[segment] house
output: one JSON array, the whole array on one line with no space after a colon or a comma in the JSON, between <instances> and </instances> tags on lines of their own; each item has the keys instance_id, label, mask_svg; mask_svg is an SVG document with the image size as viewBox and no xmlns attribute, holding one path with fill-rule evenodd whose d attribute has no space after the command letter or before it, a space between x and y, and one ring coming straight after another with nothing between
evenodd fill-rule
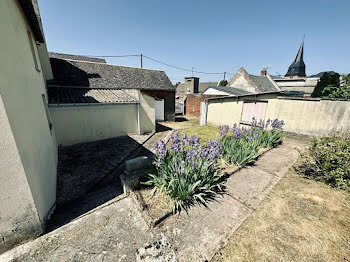
<instances>
[{"instance_id":1,"label":"house","mask_svg":"<svg viewBox=\"0 0 350 262\"><path fill-rule=\"evenodd\" d=\"M176 87L176 96L182 99L188 94L193 94L202 93L210 86L217 86L219 82L199 82L199 78L197 77L186 77L185 76L184 83L178 83Z\"/></svg>"},{"instance_id":2,"label":"house","mask_svg":"<svg viewBox=\"0 0 350 262\"><path fill-rule=\"evenodd\" d=\"M107 138L131 133L140 134L154 131L156 118L163 120L174 120L175 89L163 71L142 69L109 65L102 59L53 53L49 55L46 45L37 0L1 0L0 5L1 31L5 36L1 42L0 89L0 240L0 254L16 245L38 236L44 232L48 221L56 205L56 197L58 146Z\"/></svg>"},{"instance_id":3,"label":"house","mask_svg":"<svg viewBox=\"0 0 350 262\"><path fill-rule=\"evenodd\" d=\"M140 104L136 107L138 120L134 117L127 119L133 119L132 123L122 126L118 125L113 128L113 132L107 134L105 126L117 121L110 112L110 119L104 115L105 123L97 125L97 130L93 131L85 137L78 137L80 132L78 128L75 138L71 137L70 142L65 139L60 140L61 134L58 127L56 127L59 144L73 143L75 141L83 142L114 137L122 134L133 133L146 133L155 131L155 121L174 120L175 116L175 89L164 71L135 68L123 66L119 66L107 64L105 60L81 56L53 53L49 53L54 79L48 82L49 98L49 106L52 113L54 126L64 126L66 123L55 123L55 120L60 121L67 118L57 116L63 114L56 112L64 107L69 108L73 106L87 109L86 105L93 105L96 109L114 108L114 111L121 113L121 106L125 109L127 103L129 107L133 104ZM75 121L70 120L81 128L83 127ZM98 113L95 117L100 120ZM67 100L67 93L71 96Z\"/></svg>"},{"instance_id":4,"label":"house","mask_svg":"<svg viewBox=\"0 0 350 262\"><path fill-rule=\"evenodd\" d=\"M310 97L320 77L316 75L308 77L306 75L306 66L303 58L304 50L304 40L300 46L297 54L294 60L291 65L290 65L286 74L284 77L278 76L270 76L274 81L285 94L285 95L292 94L296 94L300 96Z\"/></svg>"},{"instance_id":5,"label":"house","mask_svg":"<svg viewBox=\"0 0 350 262\"><path fill-rule=\"evenodd\" d=\"M176 88L176 108L178 109L178 113L184 114L188 115L199 116L200 112L200 103L206 98L211 96L204 96L203 94L206 89L210 86L217 86L219 82L200 82L198 77L185 77L184 83L177 83Z\"/></svg>"},{"instance_id":6,"label":"house","mask_svg":"<svg viewBox=\"0 0 350 262\"><path fill-rule=\"evenodd\" d=\"M264 68L262 71L260 76L252 75L247 72L242 66L233 77L229 83L228 83L227 87L231 87L251 93L277 92L281 91L281 90Z\"/></svg>"},{"instance_id":7,"label":"house","mask_svg":"<svg viewBox=\"0 0 350 262\"><path fill-rule=\"evenodd\" d=\"M48 100L46 89L46 80L52 79L52 74L39 12L37 0L1 0L0 7L1 32L3 36L1 41L0 88L0 206L0 254L17 244L40 235L44 231L46 223L55 207L56 195L57 149L56 138L47 104Z\"/></svg>"}]
</instances>

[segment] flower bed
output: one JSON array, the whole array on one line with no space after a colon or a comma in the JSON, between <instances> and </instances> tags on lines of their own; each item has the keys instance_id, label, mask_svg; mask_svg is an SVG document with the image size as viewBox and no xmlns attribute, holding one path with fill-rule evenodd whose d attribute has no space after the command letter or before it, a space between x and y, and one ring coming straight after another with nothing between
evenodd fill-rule
<instances>
[{"instance_id":1,"label":"flower bed","mask_svg":"<svg viewBox=\"0 0 350 262\"><path fill-rule=\"evenodd\" d=\"M224 187L223 175L216 165L220 155L220 146L217 140L215 141L210 140L204 145L200 145L200 137L190 136L189 138L185 133L181 139L178 132L171 137L170 146L167 151L165 142L161 141L156 144L156 157L151 169L147 171L148 181L143 184L154 186L152 194L158 190L163 193L171 197L174 203L173 208L174 212L184 209L195 202L198 202L205 205L208 199L212 198L218 193L223 191Z\"/></svg>"},{"instance_id":2,"label":"flower bed","mask_svg":"<svg viewBox=\"0 0 350 262\"><path fill-rule=\"evenodd\" d=\"M238 167L254 162L257 157L258 157L260 149L273 147L281 143L283 138L282 130L284 124L283 120L276 119L272 121L267 119L266 124L262 119L258 122L253 117L251 125L248 129L244 127L240 128L235 124L232 129L232 133L229 133L229 128L227 125L219 127L220 131L220 138L219 142L221 146L222 161L226 164L240 166Z\"/></svg>"},{"instance_id":3,"label":"flower bed","mask_svg":"<svg viewBox=\"0 0 350 262\"><path fill-rule=\"evenodd\" d=\"M168 146L162 141L156 144L156 155L153 164L146 173L146 177L147 181L142 184L154 187L150 192L150 198L157 193L171 198L173 213L187 208L197 202L206 205L208 201L214 198L217 194L224 193L225 187L225 175L219 167L220 161L226 165L241 167L254 161L261 154L261 149L275 146L282 142L282 133L283 121L275 120L265 122L263 121L257 122L254 118L250 128L240 128L235 124L231 133L228 126L221 126L219 129L220 138L215 140L208 140L203 142L199 136L188 136L185 132L182 137L178 132L174 133Z\"/></svg>"}]
</instances>

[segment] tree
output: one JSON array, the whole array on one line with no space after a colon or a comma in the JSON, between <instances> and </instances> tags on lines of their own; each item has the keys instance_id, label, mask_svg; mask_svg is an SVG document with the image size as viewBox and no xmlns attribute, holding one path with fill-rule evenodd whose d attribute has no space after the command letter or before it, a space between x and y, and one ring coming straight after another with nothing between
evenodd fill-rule
<instances>
[{"instance_id":1,"label":"tree","mask_svg":"<svg viewBox=\"0 0 350 262\"><path fill-rule=\"evenodd\" d=\"M337 86L330 85L324 88L321 95L322 97L331 98L350 99L350 74L346 75L343 75L342 78L343 82L341 85Z\"/></svg>"},{"instance_id":2,"label":"tree","mask_svg":"<svg viewBox=\"0 0 350 262\"><path fill-rule=\"evenodd\" d=\"M228 82L227 80L222 80L219 82L219 86L227 86Z\"/></svg>"},{"instance_id":3,"label":"tree","mask_svg":"<svg viewBox=\"0 0 350 262\"><path fill-rule=\"evenodd\" d=\"M311 93L311 97L319 97L327 95L328 90L326 93L323 92L326 87L331 86L335 87L339 87L340 83L339 77L341 76L337 73L332 73L325 72L321 77L316 86L312 94Z\"/></svg>"}]
</instances>

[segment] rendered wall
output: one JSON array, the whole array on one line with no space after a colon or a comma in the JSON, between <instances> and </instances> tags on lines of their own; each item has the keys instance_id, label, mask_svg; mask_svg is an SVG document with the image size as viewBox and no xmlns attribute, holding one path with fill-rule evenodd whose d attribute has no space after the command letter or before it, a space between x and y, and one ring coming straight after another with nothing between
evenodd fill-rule
<instances>
[{"instance_id":1,"label":"rendered wall","mask_svg":"<svg viewBox=\"0 0 350 262\"><path fill-rule=\"evenodd\" d=\"M240 123L241 119L243 104L243 100L255 100L268 101L265 119L279 119L285 121L284 131L307 135L323 135L333 131L350 131L350 101L339 101L312 99L298 99L268 96L269 95L258 95L256 98L252 97L240 97L238 102L233 98L212 99L208 101L207 124L216 126L221 125L227 125L231 126L235 123Z\"/></svg>"},{"instance_id":2,"label":"rendered wall","mask_svg":"<svg viewBox=\"0 0 350 262\"><path fill-rule=\"evenodd\" d=\"M41 70L38 71L35 67L27 30L31 35L31 40L33 44L36 57L38 58L38 51L31 31L20 8L15 0L1 0L0 5L0 30L3 36L0 43L1 60L0 67L0 93L2 100L2 112L6 112L9 126L12 132L12 145L7 153L14 158L9 162L8 157L0 157L0 183L5 189L0 191L1 199L1 214L12 214L5 222L4 215L0 215L0 227L2 231L4 227L13 231L10 236L5 231L0 233L5 235L5 240L0 242L0 246L13 241L20 241L37 235L31 234L33 227L40 231L55 204L56 194L57 147L54 131L50 132L48 121L41 95L46 94L44 78ZM9 142L10 137L8 134L0 137L2 147ZM0 127L3 128L3 119ZM3 225L12 225L9 228ZM22 216L25 211L27 216ZM18 152L15 152L15 145ZM13 183L17 186L12 187Z\"/></svg>"},{"instance_id":3,"label":"rendered wall","mask_svg":"<svg viewBox=\"0 0 350 262\"><path fill-rule=\"evenodd\" d=\"M14 245L28 238L34 237L40 234L42 231L40 220L37 214L34 202L21 160L5 110L1 96L0 97L0 168L1 172L0 177L0 247L0 254L10 248Z\"/></svg>"},{"instance_id":4,"label":"rendered wall","mask_svg":"<svg viewBox=\"0 0 350 262\"><path fill-rule=\"evenodd\" d=\"M106 139L131 134L138 134L137 109L137 103L132 104L97 105L67 106L51 106L49 107L54 128L56 133L57 141L58 145L70 145L79 143Z\"/></svg>"},{"instance_id":5,"label":"rendered wall","mask_svg":"<svg viewBox=\"0 0 350 262\"><path fill-rule=\"evenodd\" d=\"M242 111L243 101L238 101L235 99L224 100L216 99L215 101L213 100L209 100L207 112L207 124L212 125L218 126L221 125L228 125L232 127L234 123L239 123L241 117Z\"/></svg>"},{"instance_id":6,"label":"rendered wall","mask_svg":"<svg viewBox=\"0 0 350 262\"><path fill-rule=\"evenodd\" d=\"M257 94L255 95L244 96L236 97L226 97L213 99L209 99L208 102L207 120L207 124L216 126L223 125L229 125L230 127L235 123L240 123L242 113L243 105L244 100L255 100L268 101L277 99L277 94Z\"/></svg>"},{"instance_id":7,"label":"rendered wall","mask_svg":"<svg viewBox=\"0 0 350 262\"><path fill-rule=\"evenodd\" d=\"M350 131L350 101L313 100L309 99L297 100L280 98L269 102L266 114L268 118L276 118L284 120L286 124L285 125L284 130L290 132L308 135L322 135L334 130L335 131L346 130Z\"/></svg>"},{"instance_id":8,"label":"rendered wall","mask_svg":"<svg viewBox=\"0 0 350 262\"><path fill-rule=\"evenodd\" d=\"M150 133L156 132L155 131L156 124L155 119L155 99L152 97L142 92L141 91L139 96L140 108L140 128L141 134Z\"/></svg>"}]
</instances>

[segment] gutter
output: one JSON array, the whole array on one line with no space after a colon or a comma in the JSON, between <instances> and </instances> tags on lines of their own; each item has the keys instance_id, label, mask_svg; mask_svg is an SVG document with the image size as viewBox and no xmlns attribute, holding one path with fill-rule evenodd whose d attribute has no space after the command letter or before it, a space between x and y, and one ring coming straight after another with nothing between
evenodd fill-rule
<instances>
[{"instance_id":1,"label":"gutter","mask_svg":"<svg viewBox=\"0 0 350 262\"><path fill-rule=\"evenodd\" d=\"M113 105L130 104L139 104L139 102L137 101L134 101L130 102L115 102L107 103L109 102L101 103L73 103L51 104L47 105L51 108L59 107L62 108L70 106L77 106L75 107L84 106L92 106L109 105Z\"/></svg>"}]
</instances>

